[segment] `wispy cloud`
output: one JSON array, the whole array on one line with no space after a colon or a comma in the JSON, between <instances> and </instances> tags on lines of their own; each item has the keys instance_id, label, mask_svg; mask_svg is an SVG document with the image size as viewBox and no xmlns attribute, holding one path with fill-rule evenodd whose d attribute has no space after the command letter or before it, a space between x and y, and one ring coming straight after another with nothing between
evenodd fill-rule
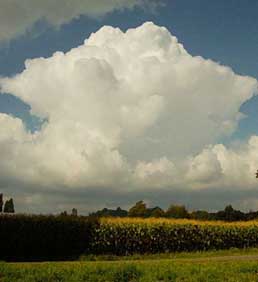
<instances>
[{"instance_id":1,"label":"wispy cloud","mask_svg":"<svg viewBox=\"0 0 258 282\"><path fill-rule=\"evenodd\" d=\"M104 0L50 0L39 1L31 0L0 0L0 42L5 42L24 34L32 28L34 24L41 20L45 21L50 25L54 27L59 27L64 24L68 23L72 20L84 15L93 18L98 18L117 10L132 9L139 7L153 10L158 5L160 1L154 0Z\"/></svg>"}]
</instances>

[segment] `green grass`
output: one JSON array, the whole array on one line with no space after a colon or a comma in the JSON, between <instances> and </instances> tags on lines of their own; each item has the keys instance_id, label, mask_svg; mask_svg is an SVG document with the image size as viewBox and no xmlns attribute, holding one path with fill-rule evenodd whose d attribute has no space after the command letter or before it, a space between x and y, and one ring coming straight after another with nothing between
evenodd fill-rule
<instances>
[{"instance_id":1,"label":"green grass","mask_svg":"<svg viewBox=\"0 0 258 282\"><path fill-rule=\"evenodd\" d=\"M104 255L82 255L79 260L82 261L122 261L127 260L125 261L132 260L150 260L173 259L187 259L202 258L206 258L226 256L231 256L254 255L258 255L258 248L251 248L243 249L231 248L233 249L225 250L204 251L196 252L182 252L172 253L150 254L138 254L126 256Z\"/></svg>"},{"instance_id":2,"label":"green grass","mask_svg":"<svg viewBox=\"0 0 258 282\"><path fill-rule=\"evenodd\" d=\"M62 262L40 263L0 263L0 281L3 282L139 282L192 282L251 282L258 281L258 263L250 261L241 262L237 261L231 262L203 262L185 261L166 259L156 260L129 261L115 261L103 262L99 261L93 262Z\"/></svg>"}]
</instances>

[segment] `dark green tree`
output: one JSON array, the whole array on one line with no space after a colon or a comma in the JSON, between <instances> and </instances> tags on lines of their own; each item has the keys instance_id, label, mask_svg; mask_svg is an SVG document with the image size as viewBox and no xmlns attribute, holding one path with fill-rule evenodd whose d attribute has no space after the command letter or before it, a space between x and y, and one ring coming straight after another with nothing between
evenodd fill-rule
<instances>
[{"instance_id":1,"label":"dark green tree","mask_svg":"<svg viewBox=\"0 0 258 282\"><path fill-rule=\"evenodd\" d=\"M62 211L64 212L61 212L60 216L67 216L68 215L67 211Z\"/></svg>"},{"instance_id":2,"label":"dark green tree","mask_svg":"<svg viewBox=\"0 0 258 282\"><path fill-rule=\"evenodd\" d=\"M3 210L3 195L1 192L0 197L0 214Z\"/></svg>"},{"instance_id":3,"label":"dark green tree","mask_svg":"<svg viewBox=\"0 0 258 282\"><path fill-rule=\"evenodd\" d=\"M209 213L207 211L203 210L196 210L198 211L194 211L190 214L190 218L198 220L208 220L209 218Z\"/></svg>"},{"instance_id":4,"label":"dark green tree","mask_svg":"<svg viewBox=\"0 0 258 282\"><path fill-rule=\"evenodd\" d=\"M151 217L160 218L158 217L163 217L165 216L165 212L159 207L153 207L155 208L148 209L148 214L149 212L148 216Z\"/></svg>"},{"instance_id":5,"label":"dark green tree","mask_svg":"<svg viewBox=\"0 0 258 282\"><path fill-rule=\"evenodd\" d=\"M216 219L221 220L229 221L233 221L246 220L244 219L248 216L242 212L238 210L232 209L234 208L230 205L227 205L223 211L221 211L217 212L216 217Z\"/></svg>"},{"instance_id":6,"label":"dark green tree","mask_svg":"<svg viewBox=\"0 0 258 282\"><path fill-rule=\"evenodd\" d=\"M72 216L78 216L78 212L76 208L73 208L72 211Z\"/></svg>"},{"instance_id":7,"label":"dark green tree","mask_svg":"<svg viewBox=\"0 0 258 282\"><path fill-rule=\"evenodd\" d=\"M128 216L128 212L127 211L122 209L119 207L116 209L110 209L104 208L101 210L95 211L97 212L90 213L91 216L102 217L124 217Z\"/></svg>"},{"instance_id":8,"label":"dark green tree","mask_svg":"<svg viewBox=\"0 0 258 282\"><path fill-rule=\"evenodd\" d=\"M125 210L121 209L121 207L118 207L115 212L115 215L121 217L126 217L128 214L129 213Z\"/></svg>"},{"instance_id":9,"label":"dark green tree","mask_svg":"<svg viewBox=\"0 0 258 282\"><path fill-rule=\"evenodd\" d=\"M15 212L14 207L14 203L12 197L11 199L6 201L4 207L4 213L13 213Z\"/></svg>"},{"instance_id":10,"label":"dark green tree","mask_svg":"<svg viewBox=\"0 0 258 282\"><path fill-rule=\"evenodd\" d=\"M148 212L147 207L146 209L146 204L142 201L138 201L134 206L129 209L128 216L133 217L143 217L147 216Z\"/></svg>"},{"instance_id":11,"label":"dark green tree","mask_svg":"<svg viewBox=\"0 0 258 282\"><path fill-rule=\"evenodd\" d=\"M185 207L186 206L180 205L171 205L166 212L166 217L173 218L189 218L189 214Z\"/></svg>"}]
</instances>

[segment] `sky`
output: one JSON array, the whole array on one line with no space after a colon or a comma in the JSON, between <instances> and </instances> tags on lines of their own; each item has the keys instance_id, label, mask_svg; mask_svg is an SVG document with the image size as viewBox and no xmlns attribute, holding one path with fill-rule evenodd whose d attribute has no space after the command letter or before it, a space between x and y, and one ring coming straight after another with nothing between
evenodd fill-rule
<instances>
[{"instance_id":1,"label":"sky","mask_svg":"<svg viewBox=\"0 0 258 282\"><path fill-rule=\"evenodd\" d=\"M215 1L199 0L106 0L54 0L37 1L31 0L0 0L0 191L8 198L14 198L17 212L36 213L58 213L75 207L83 214L102 208L129 207L139 200L144 200L150 206L158 205L166 209L169 204L184 204L190 210L198 209L219 210L230 204L241 210L258 210L258 182L254 175L258 167L258 99L257 95L258 63L258 2L251 0L219 0Z\"/></svg>"}]
</instances>

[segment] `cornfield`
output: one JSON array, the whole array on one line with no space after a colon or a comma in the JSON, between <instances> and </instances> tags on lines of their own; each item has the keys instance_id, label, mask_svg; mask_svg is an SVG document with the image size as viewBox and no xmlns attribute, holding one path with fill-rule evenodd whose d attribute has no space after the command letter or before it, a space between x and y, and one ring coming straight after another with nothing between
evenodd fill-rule
<instances>
[{"instance_id":1,"label":"cornfield","mask_svg":"<svg viewBox=\"0 0 258 282\"><path fill-rule=\"evenodd\" d=\"M103 218L95 232L90 248L92 253L103 254L128 255L131 254L178 252L183 251L201 251L213 249L245 248L258 246L258 221L240 222L228 223L224 222L200 221L186 220L154 219L126 218Z\"/></svg>"}]
</instances>

